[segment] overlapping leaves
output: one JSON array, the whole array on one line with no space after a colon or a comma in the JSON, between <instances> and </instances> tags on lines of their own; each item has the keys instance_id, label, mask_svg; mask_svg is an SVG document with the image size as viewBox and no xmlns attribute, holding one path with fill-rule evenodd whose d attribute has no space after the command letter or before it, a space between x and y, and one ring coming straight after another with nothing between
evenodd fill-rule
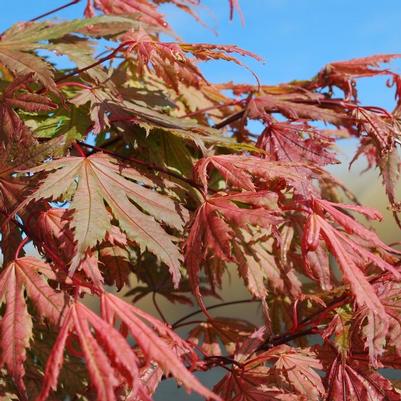
<instances>
[{"instance_id":1,"label":"overlapping leaves","mask_svg":"<svg viewBox=\"0 0 401 401\"><path fill-rule=\"evenodd\" d=\"M22 392L26 391L23 379L25 372L24 365L26 358L26 350L33 334L32 329L33 323L24 294L25 289L40 315L55 325L60 321L65 304L63 294L54 290L43 277L56 278L50 266L33 257L16 258L3 269L0 276L0 300L6 301L5 311L0 323L1 339L1 365L6 366L16 385Z\"/></svg>"},{"instance_id":2,"label":"overlapping leaves","mask_svg":"<svg viewBox=\"0 0 401 401\"><path fill-rule=\"evenodd\" d=\"M376 370L383 367L399 369L400 344L400 254L354 217L355 213L376 221L382 217L375 211L358 205L344 186L322 169L336 162L335 139L353 136L361 143L355 157L365 156L370 167L378 167L394 214L400 210L395 191L400 169L399 159L401 78L385 65L400 55L390 54L330 63L310 80L274 86L237 84L213 85L202 75L198 61L225 60L242 64L234 55L254 56L235 46L162 41L159 32L172 34L158 6L168 2L198 18L195 0L87 0L84 21L19 23L2 34L0 45L0 140L2 148L0 184L1 240L4 262L0 275L1 321L1 366L10 383L0 382L0 397L13 391L24 401L31 394L43 401L55 390L59 399L74 396L75 382L69 389L58 384L63 364L85 365L88 374L77 375L79 397L101 400L149 401L163 377L170 375L185 387L213 400L218 398L198 382L190 371L223 366L230 372L213 388L224 400L400 400L395 384ZM191 304L193 292L206 313L206 295L218 296L224 273L234 265L254 301L262 304L265 327L251 334L255 326L236 318L212 318L191 322L184 317L170 327L195 324L186 343L168 326L105 290L107 284L120 291L138 281L126 294L134 303L150 295L164 320L155 295L171 302ZM387 76L396 90L395 112L359 104L357 78ZM57 61L43 57L40 49L69 57L77 69L59 69ZM28 241L35 246L45 261L18 255ZM88 292L101 303L98 315L85 304ZM253 132L249 120L257 120L265 126L261 132ZM94 51L102 37L110 40L97 56ZM318 335L321 345L310 348L310 334ZM229 0L231 12L239 9L238 0ZM333 125L327 130L315 121ZM225 89L233 90L235 98L229 97Z\"/></svg>"},{"instance_id":3,"label":"overlapping leaves","mask_svg":"<svg viewBox=\"0 0 401 401\"><path fill-rule=\"evenodd\" d=\"M137 243L141 249L148 249L155 254L168 265L176 283L178 283L180 275L180 254L172 236L164 230L158 220L171 227L180 230L183 224L183 218L177 210L172 200L156 191L156 186L151 180L132 167L121 166L114 158L103 154L96 154L88 157L71 157L59 159L30 170L36 173L47 171L52 172L42 180L34 193L26 200L25 204L42 199L53 200L60 200L71 190L74 194L71 201L71 207L74 211L71 223L76 243L76 252L70 268L71 273L75 271L87 251L103 240L112 229L112 218L117 219L121 228L131 240Z\"/></svg>"}]
</instances>

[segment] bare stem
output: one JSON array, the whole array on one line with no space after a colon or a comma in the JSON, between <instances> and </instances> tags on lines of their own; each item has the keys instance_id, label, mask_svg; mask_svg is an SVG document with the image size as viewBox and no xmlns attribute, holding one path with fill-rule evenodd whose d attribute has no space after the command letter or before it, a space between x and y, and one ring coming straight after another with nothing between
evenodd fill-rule
<instances>
[{"instance_id":1,"label":"bare stem","mask_svg":"<svg viewBox=\"0 0 401 401\"><path fill-rule=\"evenodd\" d=\"M75 69L69 73L55 80L56 83L58 83L74 76L84 72L101 64L106 61L110 60L123 48L128 44L123 43L113 50L107 55L101 58L95 62L85 67Z\"/></svg>"},{"instance_id":2,"label":"bare stem","mask_svg":"<svg viewBox=\"0 0 401 401\"><path fill-rule=\"evenodd\" d=\"M245 299L243 300L233 301L221 303L209 306L207 309L208 311L214 309L226 306L248 303L260 302L259 300ZM203 312L203 309L199 309L186 315L181 318L172 324L172 328L175 328L183 322L188 319L194 316Z\"/></svg>"},{"instance_id":3,"label":"bare stem","mask_svg":"<svg viewBox=\"0 0 401 401\"><path fill-rule=\"evenodd\" d=\"M240 112L235 113L224 120L214 125L213 128L218 129L220 129L234 122L239 120L244 116L245 110L238 111Z\"/></svg>"},{"instance_id":4,"label":"bare stem","mask_svg":"<svg viewBox=\"0 0 401 401\"><path fill-rule=\"evenodd\" d=\"M163 313L157 301L156 296L156 292L153 292L152 295L152 299L154 306L162 320L167 324L168 322Z\"/></svg>"},{"instance_id":5,"label":"bare stem","mask_svg":"<svg viewBox=\"0 0 401 401\"><path fill-rule=\"evenodd\" d=\"M51 10L36 17L28 21L30 22L34 22L38 20L48 16L64 9L76 4L80 2L82 0L73 0L68 3Z\"/></svg>"}]
</instances>

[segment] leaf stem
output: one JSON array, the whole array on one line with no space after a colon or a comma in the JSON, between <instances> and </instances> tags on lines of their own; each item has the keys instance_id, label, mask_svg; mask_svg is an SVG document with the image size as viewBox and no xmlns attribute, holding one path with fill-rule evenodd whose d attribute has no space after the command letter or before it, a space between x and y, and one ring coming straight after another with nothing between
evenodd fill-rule
<instances>
[{"instance_id":1,"label":"leaf stem","mask_svg":"<svg viewBox=\"0 0 401 401\"><path fill-rule=\"evenodd\" d=\"M78 152L81 157L86 158L87 156L86 154L80 145L80 143L77 142L73 143L73 145L74 149Z\"/></svg>"},{"instance_id":2,"label":"leaf stem","mask_svg":"<svg viewBox=\"0 0 401 401\"><path fill-rule=\"evenodd\" d=\"M152 295L152 299L154 306L164 323L168 324L168 322L163 313L157 301L156 296L156 292L153 292Z\"/></svg>"},{"instance_id":3,"label":"leaf stem","mask_svg":"<svg viewBox=\"0 0 401 401\"><path fill-rule=\"evenodd\" d=\"M60 82L56 85L59 87L78 87L83 89L90 90L92 89L92 87L84 84L80 82L68 81L66 82Z\"/></svg>"},{"instance_id":4,"label":"leaf stem","mask_svg":"<svg viewBox=\"0 0 401 401\"><path fill-rule=\"evenodd\" d=\"M30 240L30 239L27 235L20 243L17 248L15 254L15 259L18 259L19 257L19 255L23 248Z\"/></svg>"}]
</instances>

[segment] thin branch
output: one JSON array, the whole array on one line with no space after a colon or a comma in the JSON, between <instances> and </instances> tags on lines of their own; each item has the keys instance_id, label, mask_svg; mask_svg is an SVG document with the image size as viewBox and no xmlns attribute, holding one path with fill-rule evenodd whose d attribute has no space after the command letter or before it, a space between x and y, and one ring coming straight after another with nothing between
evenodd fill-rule
<instances>
[{"instance_id":1,"label":"thin branch","mask_svg":"<svg viewBox=\"0 0 401 401\"><path fill-rule=\"evenodd\" d=\"M258 347L257 351L266 350L278 345L287 343L299 337L305 336L316 332L317 323L326 315L331 311L336 308L346 303L351 301L352 297L347 294L345 294L335 299L329 304L325 307L320 309L314 313L307 317L303 319L295 329L295 331L293 327L288 331L283 334L268 338L265 342Z\"/></svg>"},{"instance_id":2,"label":"thin branch","mask_svg":"<svg viewBox=\"0 0 401 401\"><path fill-rule=\"evenodd\" d=\"M154 306L162 320L164 321L164 323L168 324L168 322L163 313L159 305L158 304L156 297L157 292L153 292L152 295L152 299Z\"/></svg>"},{"instance_id":3,"label":"thin branch","mask_svg":"<svg viewBox=\"0 0 401 401\"><path fill-rule=\"evenodd\" d=\"M230 116L221 122L214 125L213 128L218 129L220 129L242 118L245 112L245 110L242 110Z\"/></svg>"},{"instance_id":4,"label":"thin branch","mask_svg":"<svg viewBox=\"0 0 401 401\"><path fill-rule=\"evenodd\" d=\"M233 301L221 303L209 306L207 309L208 311L214 309L222 307L227 306L246 303L251 303L260 302L259 300L245 299L243 300ZM203 309L199 309L186 315L181 318L172 324L172 328L175 328L183 322L188 319L194 316L203 312Z\"/></svg>"},{"instance_id":5,"label":"thin branch","mask_svg":"<svg viewBox=\"0 0 401 401\"><path fill-rule=\"evenodd\" d=\"M56 83L58 83L74 76L84 72L101 64L106 61L110 60L122 49L128 45L125 43L123 43L113 50L107 55L101 58L95 62L85 67L75 69L69 73L55 80Z\"/></svg>"},{"instance_id":6,"label":"thin branch","mask_svg":"<svg viewBox=\"0 0 401 401\"><path fill-rule=\"evenodd\" d=\"M277 338L273 338L270 342L270 346L275 346L288 343L289 342L300 337L307 336L305 335L315 334L316 327L313 327L308 329L300 331L295 333L282 336L281 336Z\"/></svg>"},{"instance_id":7,"label":"thin branch","mask_svg":"<svg viewBox=\"0 0 401 401\"><path fill-rule=\"evenodd\" d=\"M196 324L200 324L206 322L203 320L191 320L189 321L185 321L176 325L174 325L174 329L180 328L186 326Z\"/></svg>"},{"instance_id":8,"label":"thin branch","mask_svg":"<svg viewBox=\"0 0 401 401\"><path fill-rule=\"evenodd\" d=\"M72 0L72 1L64 5L58 7L50 11L49 11L29 20L29 22L34 22L38 20L48 16L64 9L76 4L80 2L82 0Z\"/></svg>"}]
</instances>

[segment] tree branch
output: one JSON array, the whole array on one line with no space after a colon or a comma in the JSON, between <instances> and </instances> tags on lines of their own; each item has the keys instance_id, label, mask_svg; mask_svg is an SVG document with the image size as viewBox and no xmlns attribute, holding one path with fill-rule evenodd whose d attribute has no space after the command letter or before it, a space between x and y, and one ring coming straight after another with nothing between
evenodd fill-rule
<instances>
[{"instance_id":1,"label":"tree branch","mask_svg":"<svg viewBox=\"0 0 401 401\"><path fill-rule=\"evenodd\" d=\"M239 304L248 303L260 302L259 300L245 299L243 300L233 301L221 303L209 306L207 309L208 311L214 309L227 306ZM183 322L188 319L194 316L203 312L203 309L199 309L186 315L181 318L172 324L172 328L175 328Z\"/></svg>"},{"instance_id":2,"label":"tree branch","mask_svg":"<svg viewBox=\"0 0 401 401\"><path fill-rule=\"evenodd\" d=\"M58 7L50 11L49 11L29 20L29 22L34 22L38 20L48 16L64 9L76 4L80 2L82 0L72 0L72 1L64 5Z\"/></svg>"}]
</instances>

